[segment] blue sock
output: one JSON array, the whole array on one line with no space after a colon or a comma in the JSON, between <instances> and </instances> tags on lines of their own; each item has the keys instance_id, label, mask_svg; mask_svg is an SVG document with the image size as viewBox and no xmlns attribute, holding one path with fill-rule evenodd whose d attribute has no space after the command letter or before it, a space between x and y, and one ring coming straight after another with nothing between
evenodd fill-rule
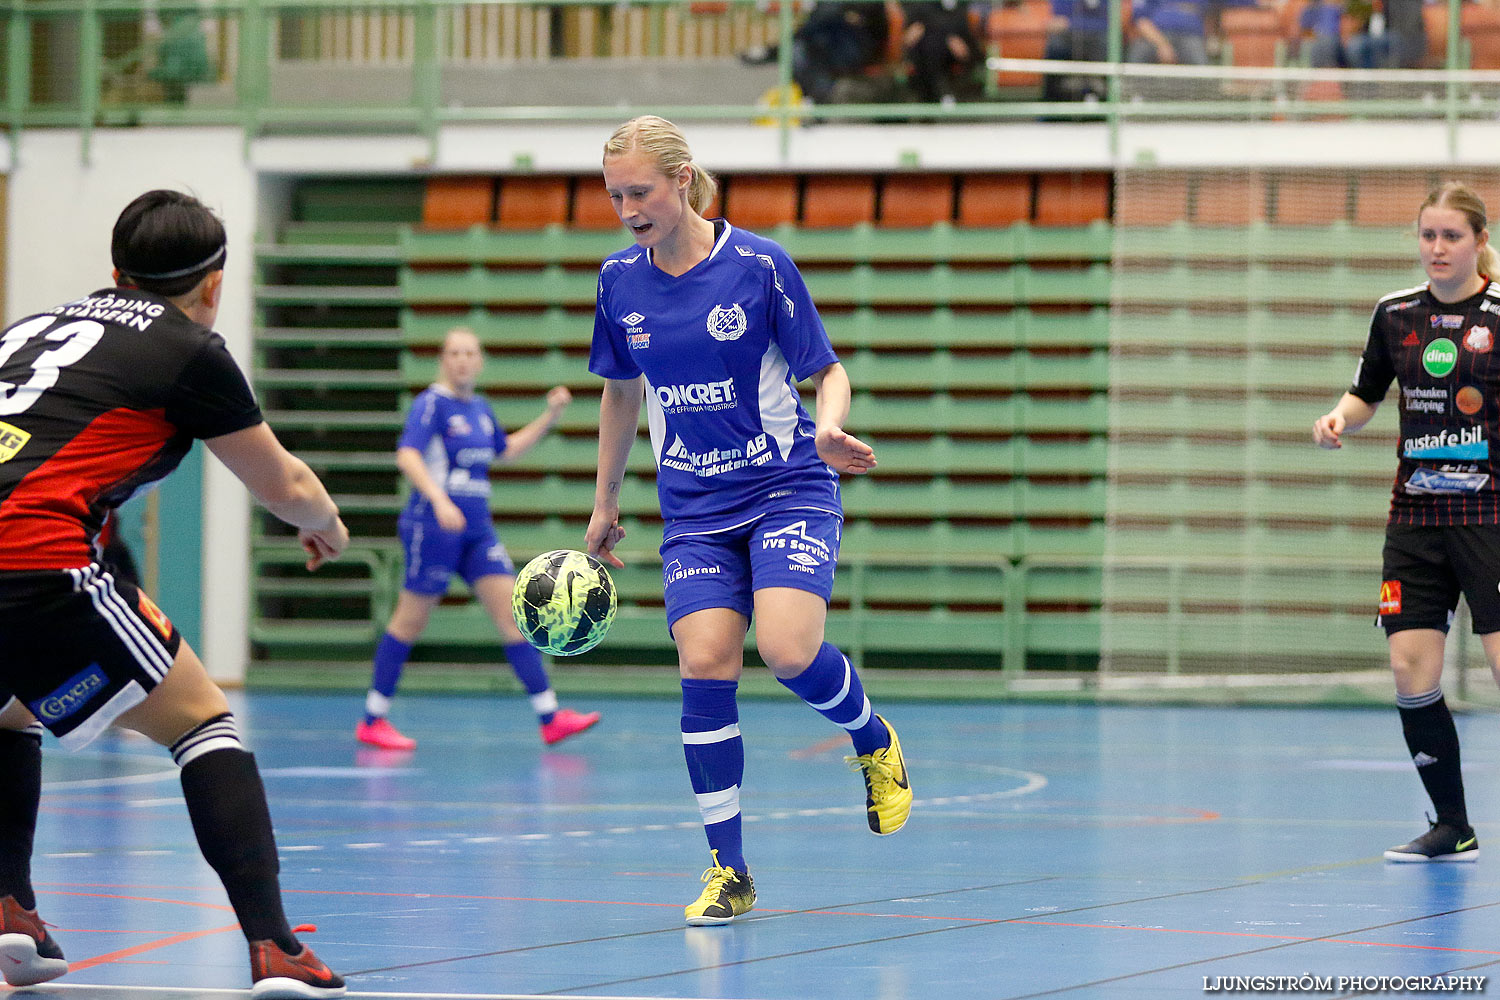
<instances>
[{"instance_id":1,"label":"blue sock","mask_svg":"<svg viewBox=\"0 0 1500 1000\"><path fill-rule=\"evenodd\" d=\"M387 715L405 665L413 646L398 639L386 631L377 645L374 655L371 686L367 696L365 722L370 723Z\"/></svg>"},{"instance_id":2,"label":"blue sock","mask_svg":"<svg viewBox=\"0 0 1500 1000\"><path fill-rule=\"evenodd\" d=\"M681 683L683 698L682 730L685 756L692 787L698 802L710 849L717 852L717 865L745 873L739 796L744 767L744 747L738 724L735 681L683 679Z\"/></svg>"},{"instance_id":3,"label":"blue sock","mask_svg":"<svg viewBox=\"0 0 1500 1000\"><path fill-rule=\"evenodd\" d=\"M526 641L521 641L504 646L504 653L516 676L527 692L540 723L545 724L552 721L558 706L539 650Z\"/></svg>"},{"instance_id":4,"label":"blue sock","mask_svg":"<svg viewBox=\"0 0 1500 1000\"><path fill-rule=\"evenodd\" d=\"M891 743L888 730L873 712L857 674L844 656L832 645L825 642L807 669L793 678L778 678L780 682L822 715L849 731L857 755L865 755L887 746Z\"/></svg>"}]
</instances>

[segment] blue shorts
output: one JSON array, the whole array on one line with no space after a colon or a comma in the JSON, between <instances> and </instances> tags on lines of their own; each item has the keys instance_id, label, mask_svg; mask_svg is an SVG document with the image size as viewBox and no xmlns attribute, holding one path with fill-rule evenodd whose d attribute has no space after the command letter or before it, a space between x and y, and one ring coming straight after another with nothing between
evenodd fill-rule
<instances>
[{"instance_id":1,"label":"blue shorts","mask_svg":"<svg viewBox=\"0 0 1500 1000\"><path fill-rule=\"evenodd\" d=\"M784 587L812 592L827 601L831 598L841 537L842 518L834 513L802 509L774 512L745 525L716 533L680 535L666 540L661 547L666 612L669 628L688 613L711 608L728 608L752 617L754 592L763 588Z\"/></svg>"},{"instance_id":2,"label":"blue shorts","mask_svg":"<svg viewBox=\"0 0 1500 1000\"><path fill-rule=\"evenodd\" d=\"M442 530L433 518L403 514L398 521L398 533L402 543L405 562L404 589L422 595L437 596L445 593L452 575L456 573L472 586L479 578L491 575L515 576L516 570L503 544L499 541L490 518L472 518L462 533Z\"/></svg>"}]
</instances>

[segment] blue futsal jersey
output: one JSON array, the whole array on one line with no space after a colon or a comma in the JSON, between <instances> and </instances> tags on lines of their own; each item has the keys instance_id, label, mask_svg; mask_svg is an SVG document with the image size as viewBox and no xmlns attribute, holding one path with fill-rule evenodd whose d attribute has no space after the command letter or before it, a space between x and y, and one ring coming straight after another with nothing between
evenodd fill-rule
<instances>
[{"instance_id":1,"label":"blue futsal jersey","mask_svg":"<svg viewBox=\"0 0 1500 1000\"><path fill-rule=\"evenodd\" d=\"M480 514L486 524L489 520L488 501L490 493L488 474L490 462L506 448L506 433L496 422L488 402L477 395L465 400L459 398L441 386L434 383L416 397L397 447L413 447L422 453L428 473L474 524L471 512ZM410 516L431 517L431 503L418 491L412 490L405 513Z\"/></svg>"},{"instance_id":2,"label":"blue futsal jersey","mask_svg":"<svg viewBox=\"0 0 1500 1000\"><path fill-rule=\"evenodd\" d=\"M666 537L723 530L771 512L802 508L842 514L836 474L815 453L815 423L801 404L795 384L838 360L799 272L785 251L771 240L717 221L717 238L709 257L681 276L670 276L652 264L650 250L634 248L610 256L601 268L589 370L605 378L627 380L645 374L645 399Z\"/></svg>"}]
</instances>

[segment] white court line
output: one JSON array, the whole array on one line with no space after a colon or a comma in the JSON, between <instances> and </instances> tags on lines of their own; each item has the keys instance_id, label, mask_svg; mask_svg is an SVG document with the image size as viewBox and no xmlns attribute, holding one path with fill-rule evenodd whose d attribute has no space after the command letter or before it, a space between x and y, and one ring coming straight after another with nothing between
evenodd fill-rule
<instances>
[{"instance_id":1,"label":"white court line","mask_svg":"<svg viewBox=\"0 0 1500 1000\"><path fill-rule=\"evenodd\" d=\"M251 990L179 987L133 986L96 986L74 983L54 983L45 986L47 991L91 991L102 996L117 994L138 994L147 993L153 995L176 994L199 998L229 997L234 998L248 996ZM391 998L395 1000L557 1000L558 994L487 994L414 992L375 992L359 990L349 995L358 998ZM658 997L587 994L567 994L582 1000L663 1000ZM709 1000L709 998L693 998L683 997L675 1000Z\"/></svg>"}]
</instances>

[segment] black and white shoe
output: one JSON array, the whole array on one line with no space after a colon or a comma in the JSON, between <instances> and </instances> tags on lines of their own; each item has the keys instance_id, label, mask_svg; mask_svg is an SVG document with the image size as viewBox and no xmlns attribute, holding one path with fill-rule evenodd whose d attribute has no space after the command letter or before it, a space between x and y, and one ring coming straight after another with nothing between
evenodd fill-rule
<instances>
[{"instance_id":1,"label":"black and white shoe","mask_svg":"<svg viewBox=\"0 0 1500 1000\"><path fill-rule=\"evenodd\" d=\"M1430 828L1426 833L1408 843L1385 851L1384 857L1386 861L1414 863L1458 861L1467 862L1478 860L1479 854L1477 838L1472 827L1435 822L1429 819Z\"/></svg>"}]
</instances>

